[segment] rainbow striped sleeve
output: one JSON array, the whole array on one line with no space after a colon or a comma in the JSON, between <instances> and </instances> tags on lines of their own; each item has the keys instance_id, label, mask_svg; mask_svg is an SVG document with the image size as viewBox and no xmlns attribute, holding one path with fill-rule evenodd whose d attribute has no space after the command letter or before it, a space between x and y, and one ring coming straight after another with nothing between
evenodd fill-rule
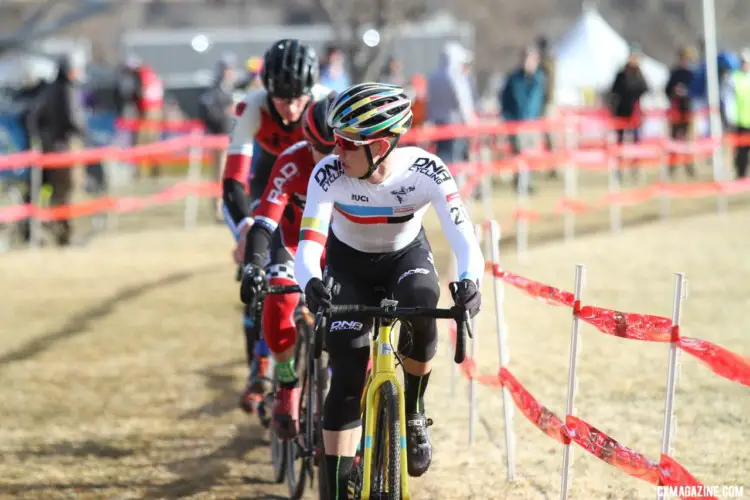
<instances>
[{"instance_id":1,"label":"rainbow striped sleeve","mask_svg":"<svg viewBox=\"0 0 750 500\"><path fill-rule=\"evenodd\" d=\"M303 217L300 229L300 242L305 240L312 241L325 245L328 233L328 222L324 220L312 217Z\"/></svg>"}]
</instances>

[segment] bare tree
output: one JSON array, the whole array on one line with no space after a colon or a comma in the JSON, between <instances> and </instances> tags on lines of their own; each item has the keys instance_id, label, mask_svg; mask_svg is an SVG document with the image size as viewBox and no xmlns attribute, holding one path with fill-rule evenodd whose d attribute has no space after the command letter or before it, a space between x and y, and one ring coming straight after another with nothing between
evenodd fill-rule
<instances>
[{"instance_id":1,"label":"bare tree","mask_svg":"<svg viewBox=\"0 0 750 500\"><path fill-rule=\"evenodd\" d=\"M345 54L353 82L366 81L376 79L383 67L391 48L399 24L417 18L426 12L427 4L426 0L315 0L316 5L324 12L334 31L336 42ZM374 47L368 47L363 43L362 36L365 29L372 29L377 31L380 37L379 43Z\"/></svg>"}]
</instances>

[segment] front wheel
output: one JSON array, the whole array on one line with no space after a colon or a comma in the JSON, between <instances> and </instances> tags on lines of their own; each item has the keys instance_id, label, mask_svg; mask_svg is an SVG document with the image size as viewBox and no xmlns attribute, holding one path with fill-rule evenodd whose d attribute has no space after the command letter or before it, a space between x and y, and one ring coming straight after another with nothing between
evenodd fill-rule
<instances>
[{"instance_id":1,"label":"front wheel","mask_svg":"<svg viewBox=\"0 0 750 500\"><path fill-rule=\"evenodd\" d=\"M287 463L289 459L286 442L279 437L276 433L273 426L270 426L270 437L271 459L273 470L273 479L275 483L279 484L284 481L287 471ZM274 369L274 386L277 382L276 375Z\"/></svg>"},{"instance_id":2,"label":"front wheel","mask_svg":"<svg viewBox=\"0 0 750 500\"><path fill-rule=\"evenodd\" d=\"M288 451L285 441L280 439L276 433L271 428L270 448L271 446L271 455L273 470L273 479L275 483L279 484L283 482L285 478L287 469Z\"/></svg>"},{"instance_id":3,"label":"front wheel","mask_svg":"<svg viewBox=\"0 0 750 500\"><path fill-rule=\"evenodd\" d=\"M379 389L379 403L375 436L375 448L373 452L371 475L371 498L376 499L401 500L401 444L398 389L392 381L386 381Z\"/></svg>"},{"instance_id":4,"label":"front wheel","mask_svg":"<svg viewBox=\"0 0 750 500\"><path fill-rule=\"evenodd\" d=\"M315 362L316 380L315 394L316 404L316 410L314 413L314 438L315 460L318 471L317 475L318 481L318 498L324 500L329 498L329 489L323 437L323 412L325 400L327 396L330 381L329 377L328 358L327 353L323 351L320 358Z\"/></svg>"},{"instance_id":5,"label":"front wheel","mask_svg":"<svg viewBox=\"0 0 750 500\"><path fill-rule=\"evenodd\" d=\"M313 373L313 367L309 364L308 347L308 338L310 334L310 329L307 323L299 320L296 324L297 336L294 355L296 362L295 367L300 387L298 403L299 425L299 434L286 442L287 452L287 480L291 500L298 500L303 497L308 479L313 477L313 462L310 454L312 438L312 425L311 415L315 409L313 393L315 385Z\"/></svg>"}]
</instances>

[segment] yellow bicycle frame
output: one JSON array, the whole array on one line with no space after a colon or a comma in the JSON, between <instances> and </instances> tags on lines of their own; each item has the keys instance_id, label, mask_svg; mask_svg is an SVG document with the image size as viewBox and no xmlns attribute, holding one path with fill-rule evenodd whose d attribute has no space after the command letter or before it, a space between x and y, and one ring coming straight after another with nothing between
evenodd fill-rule
<instances>
[{"instance_id":1,"label":"yellow bicycle frame","mask_svg":"<svg viewBox=\"0 0 750 500\"><path fill-rule=\"evenodd\" d=\"M363 480L361 499L366 500L370 499L372 459L377 421L377 415L379 407L379 389L385 382L392 381L398 391L401 459L400 458L401 480L401 499L409 500L407 459L406 448L406 425L404 391L401 384L396 375L396 357L391 346L391 336L394 322L384 325L381 320L379 324L378 333L371 346L372 369L366 384L361 403L362 411L365 418ZM382 301L381 306L396 305L394 301L386 300Z\"/></svg>"}]
</instances>

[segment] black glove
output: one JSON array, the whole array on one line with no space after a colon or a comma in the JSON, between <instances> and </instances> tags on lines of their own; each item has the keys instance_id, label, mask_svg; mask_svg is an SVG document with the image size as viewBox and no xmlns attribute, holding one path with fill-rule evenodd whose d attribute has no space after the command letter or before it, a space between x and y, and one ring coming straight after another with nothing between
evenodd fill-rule
<instances>
[{"instance_id":1,"label":"black glove","mask_svg":"<svg viewBox=\"0 0 750 500\"><path fill-rule=\"evenodd\" d=\"M464 279L459 282L456 282L457 289L453 298L456 305L466 308L469 312L470 316L473 317L479 312L481 304L481 294L474 281L468 279Z\"/></svg>"},{"instance_id":2,"label":"black glove","mask_svg":"<svg viewBox=\"0 0 750 500\"><path fill-rule=\"evenodd\" d=\"M327 307L331 305L332 295L326 288L323 282L317 278L312 278L306 286L304 292L307 305L310 311L314 314L322 307Z\"/></svg>"},{"instance_id":3,"label":"black glove","mask_svg":"<svg viewBox=\"0 0 750 500\"><path fill-rule=\"evenodd\" d=\"M265 279L265 271L260 267L249 263L243 270L242 274L240 292L240 297L243 303L247 305L253 304L262 287L262 285Z\"/></svg>"}]
</instances>

